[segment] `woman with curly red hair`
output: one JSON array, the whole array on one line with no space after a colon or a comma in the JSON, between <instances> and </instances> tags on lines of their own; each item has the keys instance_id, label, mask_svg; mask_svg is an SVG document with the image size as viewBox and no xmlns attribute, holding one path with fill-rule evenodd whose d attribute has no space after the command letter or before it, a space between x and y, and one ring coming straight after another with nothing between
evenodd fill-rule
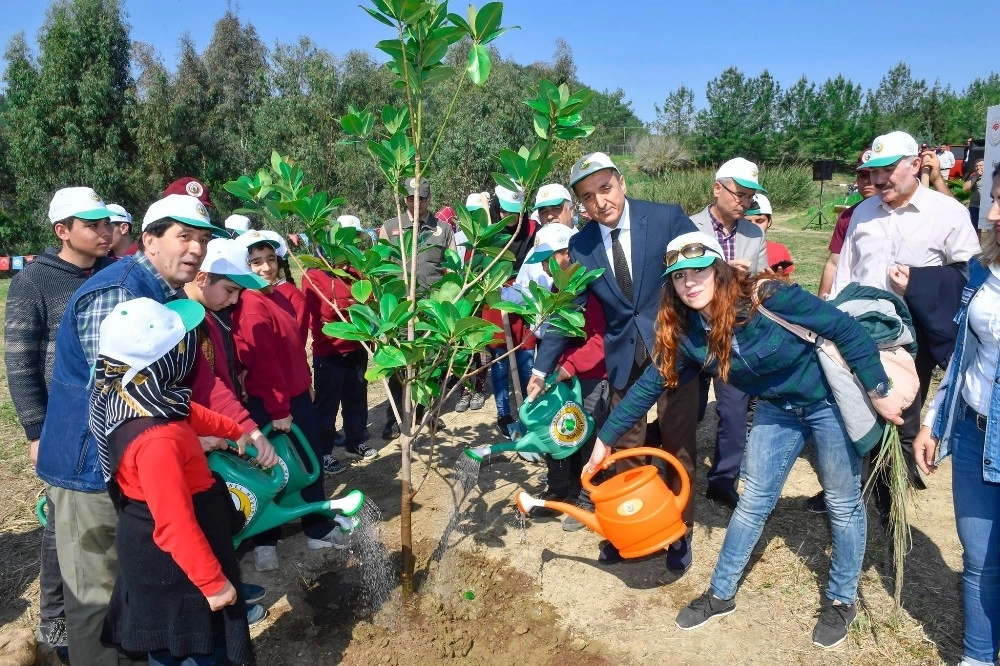
<instances>
[{"instance_id":1,"label":"woman with curly red hair","mask_svg":"<svg viewBox=\"0 0 1000 666\"><path fill-rule=\"evenodd\" d=\"M890 421L901 422L899 401L894 399L874 341L853 318L794 285L771 279L753 279L726 263L717 239L697 231L679 236L669 243L665 258L667 279L656 324L656 338L652 356L654 361L610 416L598 436L588 469L600 468L616 440L650 409L665 388L676 386L680 375L693 365L759 399L744 459L744 489L730 523L708 590L680 612L675 623L682 629L696 629L712 618L732 613L739 581L794 462L810 435L815 441L820 481L825 490L832 531L832 558L826 595L830 603L824 605L813 633L813 643L827 649L842 642L856 614L854 603L865 549L866 527L865 508L861 498L860 460L846 432L841 414L820 366L814 347L759 312L759 305L836 343L848 364L871 396L876 410Z\"/></svg>"}]
</instances>

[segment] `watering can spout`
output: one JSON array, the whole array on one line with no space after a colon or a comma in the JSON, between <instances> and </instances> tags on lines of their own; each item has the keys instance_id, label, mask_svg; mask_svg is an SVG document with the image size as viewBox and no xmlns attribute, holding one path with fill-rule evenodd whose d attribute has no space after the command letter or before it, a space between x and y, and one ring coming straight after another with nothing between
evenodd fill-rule
<instances>
[{"instance_id":1,"label":"watering can spout","mask_svg":"<svg viewBox=\"0 0 1000 666\"><path fill-rule=\"evenodd\" d=\"M464 450L465 455L477 462L481 462L490 455L494 447L487 445L475 447L476 448L466 447Z\"/></svg>"},{"instance_id":2,"label":"watering can spout","mask_svg":"<svg viewBox=\"0 0 1000 666\"><path fill-rule=\"evenodd\" d=\"M522 513L527 514L533 507L544 507L562 512L578 520L589 529L603 537L602 529L594 513L586 511L575 505L564 502L545 500L533 497L522 491L516 497L517 506Z\"/></svg>"}]
</instances>

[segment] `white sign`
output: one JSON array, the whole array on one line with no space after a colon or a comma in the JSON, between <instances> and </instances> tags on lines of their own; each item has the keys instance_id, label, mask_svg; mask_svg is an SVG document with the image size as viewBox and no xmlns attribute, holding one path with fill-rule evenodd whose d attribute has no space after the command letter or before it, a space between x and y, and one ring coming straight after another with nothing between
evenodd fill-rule
<instances>
[{"instance_id":1,"label":"white sign","mask_svg":"<svg viewBox=\"0 0 1000 666\"><path fill-rule=\"evenodd\" d=\"M979 181L980 195L980 209L978 223L978 229L988 229L993 226L987 222L986 218L991 206L992 173L1000 163L1000 105L988 107L986 122L986 134L983 176Z\"/></svg>"}]
</instances>

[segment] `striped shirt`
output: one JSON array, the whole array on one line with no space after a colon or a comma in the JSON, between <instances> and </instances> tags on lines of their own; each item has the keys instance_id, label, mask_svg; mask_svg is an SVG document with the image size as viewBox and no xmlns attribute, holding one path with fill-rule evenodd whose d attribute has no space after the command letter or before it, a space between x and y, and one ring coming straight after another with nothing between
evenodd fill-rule
<instances>
[{"instance_id":1,"label":"striped shirt","mask_svg":"<svg viewBox=\"0 0 1000 666\"><path fill-rule=\"evenodd\" d=\"M709 206L708 213L713 229L723 251L724 257L727 262L731 262L736 258L735 253L735 247L738 224L734 224L731 232L727 233L722 223L715 218Z\"/></svg>"}]
</instances>

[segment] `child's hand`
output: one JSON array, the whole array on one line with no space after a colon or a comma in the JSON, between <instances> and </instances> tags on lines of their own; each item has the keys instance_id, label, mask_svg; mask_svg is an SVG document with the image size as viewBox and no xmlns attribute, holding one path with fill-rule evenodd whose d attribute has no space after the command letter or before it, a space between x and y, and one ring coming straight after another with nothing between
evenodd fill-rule
<instances>
[{"instance_id":1,"label":"child's hand","mask_svg":"<svg viewBox=\"0 0 1000 666\"><path fill-rule=\"evenodd\" d=\"M207 596L206 598L212 611L219 611L225 607L236 603L237 599L237 594L235 588L228 579L223 589L217 594Z\"/></svg>"},{"instance_id":2,"label":"child's hand","mask_svg":"<svg viewBox=\"0 0 1000 666\"><path fill-rule=\"evenodd\" d=\"M263 435L259 429L254 429L250 434L251 443L256 447L258 452L257 463L262 467L266 469L272 467L278 463L278 456L268 439Z\"/></svg>"},{"instance_id":3,"label":"child's hand","mask_svg":"<svg viewBox=\"0 0 1000 666\"><path fill-rule=\"evenodd\" d=\"M281 419L276 419L272 421L272 430L278 432L289 432L291 428L292 422L292 416L290 415L286 417Z\"/></svg>"},{"instance_id":4,"label":"child's hand","mask_svg":"<svg viewBox=\"0 0 1000 666\"><path fill-rule=\"evenodd\" d=\"M252 442L250 435L246 433L243 433L240 438L235 441L239 455L244 455L246 450L246 446Z\"/></svg>"}]
</instances>

